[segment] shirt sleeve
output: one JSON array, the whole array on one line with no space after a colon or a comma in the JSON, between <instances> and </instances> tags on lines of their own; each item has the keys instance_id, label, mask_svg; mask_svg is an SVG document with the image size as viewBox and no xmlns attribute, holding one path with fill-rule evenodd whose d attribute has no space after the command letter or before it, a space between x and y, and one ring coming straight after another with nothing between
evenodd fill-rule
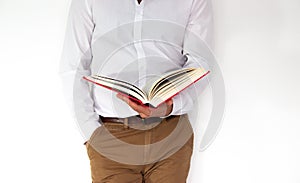
<instances>
[{"instance_id":1,"label":"shirt sleeve","mask_svg":"<svg viewBox=\"0 0 300 183\"><path fill-rule=\"evenodd\" d=\"M207 70L211 70L209 68L208 60L206 56L209 49L212 45L213 23L212 13L212 9L210 0L194 0L191 9L188 26L187 24L184 40L182 53L183 53L185 61L184 68L195 67L202 67ZM197 97L202 90L208 85L208 81L205 79L197 82L183 91L179 93L173 97L173 107L172 111L170 115L177 115L186 113L192 109Z\"/></svg>"},{"instance_id":2,"label":"shirt sleeve","mask_svg":"<svg viewBox=\"0 0 300 183\"><path fill-rule=\"evenodd\" d=\"M82 77L91 74L90 65L92 61L92 55L91 44L93 32L95 26L93 21L92 10L92 0L72 0L69 12L62 54L61 57L59 72L62 80L63 89L72 113L77 123L85 142L88 140L96 128L100 126L99 117L94 109L94 103L89 85Z\"/></svg>"}]
</instances>

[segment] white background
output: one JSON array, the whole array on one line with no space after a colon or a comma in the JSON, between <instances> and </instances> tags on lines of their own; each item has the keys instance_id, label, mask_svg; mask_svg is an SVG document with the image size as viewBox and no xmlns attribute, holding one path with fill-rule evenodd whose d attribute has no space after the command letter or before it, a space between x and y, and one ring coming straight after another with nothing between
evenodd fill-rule
<instances>
[{"instance_id":1,"label":"white background","mask_svg":"<svg viewBox=\"0 0 300 183\"><path fill-rule=\"evenodd\" d=\"M280 183L300 183L300 177L300 85L300 45L300 0L214 0L216 55L223 72L226 86L226 110L222 128L213 144L203 153L195 152L199 159L193 163L192 173L189 179L194 183L218 183L222 182L239 183L263 183L267 182ZM90 182L89 162L79 133L76 126L71 117L63 98L58 75L58 67L63 41L68 8L70 0L0 0L0 126L0 182L6 183L17 182L50 182L68 182L77 183Z\"/></svg>"}]
</instances>

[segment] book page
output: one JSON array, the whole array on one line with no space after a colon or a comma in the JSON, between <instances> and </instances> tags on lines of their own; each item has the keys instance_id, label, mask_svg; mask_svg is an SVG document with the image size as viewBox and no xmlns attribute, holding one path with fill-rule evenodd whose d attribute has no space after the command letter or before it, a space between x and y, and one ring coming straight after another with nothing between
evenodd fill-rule
<instances>
[{"instance_id":1,"label":"book page","mask_svg":"<svg viewBox=\"0 0 300 183\"><path fill-rule=\"evenodd\" d=\"M170 89L175 88L180 85L181 85L186 82L193 82L193 77L191 76L195 75L195 72L190 72L190 73L183 75L181 75L175 79L171 80L168 81L161 85L153 92L152 97L153 98L158 96L162 93L168 92Z\"/></svg>"},{"instance_id":2,"label":"book page","mask_svg":"<svg viewBox=\"0 0 300 183\"><path fill-rule=\"evenodd\" d=\"M152 89L149 96L150 99L154 97L156 93L163 89L165 89L172 84L172 85L176 85L177 83L182 81L182 80L186 79L191 75L193 71L191 70L187 72L177 73L179 74L177 74L162 80L155 85Z\"/></svg>"},{"instance_id":3,"label":"book page","mask_svg":"<svg viewBox=\"0 0 300 183\"><path fill-rule=\"evenodd\" d=\"M129 96L129 98L135 98L142 102L143 103L147 103L148 101L147 96L145 96L144 92L135 86L129 83L127 83L123 81L118 80L106 77L94 75L95 76L87 76L83 78L93 83L109 89L123 94Z\"/></svg>"},{"instance_id":4,"label":"book page","mask_svg":"<svg viewBox=\"0 0 300 183\"><path fill-rule=\"evenodd\" d=\"M143 91L148 94L147 95L149 99L151 98L150 96L153 91L156 88L163 82L168 81L166 80L171 80L171 78L176 76L177 75L183 74L190 71L191 70L193 70L193 68L183 68L181 69L180 69L172 71L166 73L162 76L157 76L150 79L143 88Z\"/></svg>"},{"instance_id":5,"label":"book page","mask_svg":"<svg viewBox=\"0 0 300 183\"><path fill-rule=\"evenodd\" d=\"M209 71L205 71L204 69L200 68L191 72L176 79L175 79L171 82L167 83L163 86L156 90L157 91L154 95L150 102L151 105L155 106L159 105L162 101L166 101L168 99L172 97L183 90L209 73Z\"/></svg>"}]
</instances>

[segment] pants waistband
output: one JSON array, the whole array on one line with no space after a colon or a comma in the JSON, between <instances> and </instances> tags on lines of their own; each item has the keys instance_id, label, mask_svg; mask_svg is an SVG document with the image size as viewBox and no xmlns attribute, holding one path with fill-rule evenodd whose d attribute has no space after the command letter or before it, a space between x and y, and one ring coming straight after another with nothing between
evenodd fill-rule
<instances>
[{"instance_id":1,"label":"pants waistband","mask_svg":"<svg viewBox=\"0 0 300 183\"><path fill-rule=\"evenodd\" d=\"M124 118L110 117L104 117L100 115L100 123L108 123L106 122L113 123L122 123L126 125L130 124L134 124L139 123L148 124L158 122L160 122L165 119L165 118L155 117L146 118L142 118L138 115L136 116L132 116ZM167 117L166 118L167 119L173 118L178 116L180 115L172 115Z\"/></svg>"}]
</instances>

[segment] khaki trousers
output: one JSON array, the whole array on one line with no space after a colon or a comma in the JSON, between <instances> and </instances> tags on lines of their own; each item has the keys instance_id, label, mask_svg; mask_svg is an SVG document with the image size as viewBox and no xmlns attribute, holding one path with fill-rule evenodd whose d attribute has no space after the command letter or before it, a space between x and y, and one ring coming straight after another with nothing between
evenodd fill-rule
<instances>
[{"instance_id":1,"label":"khaki trousers","mask_svg":"<svg viewBox=\"0 0 300 183\"><path fill-rule=\"evenodd\" d=\"M179 116L172 116L165 118L160 122L148 124L139 123L126 126L124 124L110 123L108 122L96 129L86 146L88 155L90 160L91 174L93 183L185 183L188 175L190 165L190 161L193 149L193 132L187 114Z\"/></svg>"}]
</instances>

